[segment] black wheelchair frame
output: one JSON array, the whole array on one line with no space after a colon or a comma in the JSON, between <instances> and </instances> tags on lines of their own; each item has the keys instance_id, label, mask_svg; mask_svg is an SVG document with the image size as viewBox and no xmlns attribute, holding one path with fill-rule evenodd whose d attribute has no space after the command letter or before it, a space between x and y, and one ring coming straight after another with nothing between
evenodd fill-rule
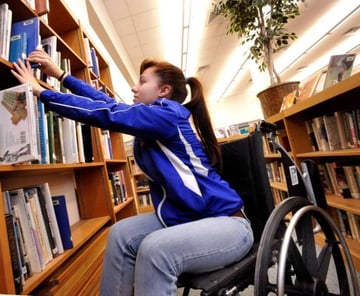
<instances>
[{"instance_id":1,"label":"black wheelchair frame","mask_svg":"<svg viewBox=\"0 0 360 296\"><path fill-rule=\"evenodd\" d=\"M350 253L342 233L326 211L327 205L316 164L312 160L301 162L301 171L282 146L274 140L277 129L276 125L261 120L256 126L255 131L246 138L222 144L223 167L222 177L240 194L245 204L245 212L251 222L254 233L255 241L254 245L245 258L221 269L201 274L182 274L177 282L184 288L183 296L188 296L191 289L201 290L201 296L225 296L237 295L250 285L254 285L254 295L258 296L269 295L349 295L360 296L359 285ZM273 149L281 154L281 159L284 165L289 197L275 206L272 195L265 164L261 137L266 134ZM315 244L315 236L321 232L325 242L320 247ZM333 266L336 273L331 280L328 279L330 266Z\"/></svg>"}]
</instances>

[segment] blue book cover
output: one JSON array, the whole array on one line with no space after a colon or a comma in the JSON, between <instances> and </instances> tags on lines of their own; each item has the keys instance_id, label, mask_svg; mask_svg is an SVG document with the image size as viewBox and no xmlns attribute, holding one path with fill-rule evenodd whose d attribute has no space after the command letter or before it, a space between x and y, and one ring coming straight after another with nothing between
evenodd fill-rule
<instances>
[{"instance_id":1,"label":"blue book cover","mask_svg":"<svg viewBox=\"0 0 360 296\"><path fill-rule=\"evenodd\" d=\"M16 35L25 32L27 37L27 48L26 53L27 55L36 49L40 44L40 24L39 19L38 17L34 17L29 19L13 23L12 25L11 32L11 36Z\"/></svg>"},{"instance_id":2,"label":"blue book cover","mask_svg":"<svg viewBox=\"0 0 360 296\"><path fill-rule=\"evenodd\" d=\"M56 196L52 196L53 204L57 221L58 223L60 234L64 250L73 248L73 244L70 225L68 215L66 204L66 200L64 195L58 195Z\"/></svg>"},{"instance_id":3,"label":"blue book cover","mask_svg":"<svg viewBox=\"0 0 360 296\"><path fill-rule=\"evenodd\" d=\"M93 48L91 48L91 52L92 66L93 64L92 69L93 73L98 77L99 77L99 67L98 60L95 49Z\"/></svg>"},{"instance_id":4,"label":"blue book cover","mask_svg":"<svg viewBox=\"0 0 360 296\"><path fill-rule=\"evenodd\" d=\"M12 62L17 62L19 58L20 58L23 62L27 55L26 53L27 47L27 36L26 32L21 32L20 34L12 35L10 41L10 48L9 61Z\"/></svg>"},{"instance_id":5,"label":"blue book cover","mask_svg":"<svg viewBox=\"0 0 360 296\"><path fill-rule=\"evenodd\" d=\"M38 108L39 134L40 147L41 163L44 164L50 164L49 155L48 134L47 119L45 112L45 105L39 99L37 104Z\"/></svg>"}]
</instances>

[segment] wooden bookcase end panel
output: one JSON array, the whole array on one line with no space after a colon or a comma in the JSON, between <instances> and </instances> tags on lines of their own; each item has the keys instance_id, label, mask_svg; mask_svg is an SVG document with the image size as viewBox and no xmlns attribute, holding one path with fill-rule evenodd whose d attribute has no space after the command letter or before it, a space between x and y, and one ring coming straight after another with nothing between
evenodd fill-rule
<instances>
[{"instance_id":1,"label":"wooden bookcase end panel","mask_svg":"<svg viewBox=\"0 0 360 296\"><path fill-rule=\"evenodd\" d=\"M111 143L112 147L113 154L113 158L117 160L126 160L125 149L122 134L117 132L110 132Z\"/></svg>"},{"instance_id":2,"label":"wooden bookcase end panel","mask_svg":"<svg viewBox=\"0 0 360 296\"><path fill-rule=\"evenodd\" d=\"M294 156L299 153L309 152L313 152L312 148L309 135L307 132L304 121L304 119L299 119L295 120L291 119L287 119L286 122L286 126L288 137L290 148Z\"/></svg>"},{"instance_id":3,"label":"wooden bookcase end panel","mask_svg":"<svg viewBox=\"0 0 360 296\"><path fill-rule=\"evenodd\" d=\"M87 219L97 217L108 216L112 217L112 206L109 200L110 198L110 194L108 185L106 181L106 170L105 166L101 166L103 167L98 167L82 169L76 172L77 192L78 201L79 205L79 209L80 215L82 219Z\"/></svg>"},{"instance_id":4,"label":"wooden bookcase end panel","mask_svg":"<svg viewBox=\"0 0 360 296\"><path fill-rule=\"evenodd\" d=\"M1 212L0 221L0 231L2 235L0 242L0 273L2 276L0 283L0 293L3 291L7 291L13 293L15 289L12 271L12 267L10 253L8 236L6 235L7 231L4 212L5 212L4 205L2 201L0 203L0 214ZM0 185L1 192L3 191Z\"/></svg>"}]
</instances>

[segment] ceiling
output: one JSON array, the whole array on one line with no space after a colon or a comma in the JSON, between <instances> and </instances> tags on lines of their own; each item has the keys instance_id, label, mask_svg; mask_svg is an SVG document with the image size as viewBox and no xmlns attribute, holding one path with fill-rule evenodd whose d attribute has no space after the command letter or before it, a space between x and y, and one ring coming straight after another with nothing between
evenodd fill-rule
<instances>
[{"instance_id":1,"label":"ceiling","mask_svg":"<svg viewBox=\"0 0 360 296\"><path fill-rule=\"evenodd\" d=\"M336 54L333 47L346 38L343 34L351 29L360 25L360 5L356 4L356 9L351 8L352 16L349 11L345 13L347 20L330 33L323 23L317 24L324 14L333 8L335 4L341 3L344 12L350 0L307 0L305 5L301 5L301 15L288 24L288 29L296 33L299 38L286 49L276 54L275 66L285 60L284 56L289 55L293 58L300 54L300 57L281 73L282 80L303 79L298 69L308 67L317 59L324 55L327 62L331 54ZM102 0L112 23L121 41L133 69L138 74L138 68L142 60L149 57L151 58L164 59L163 41L161 39L161 28L162 12L157 1L153 0ZM206 96L208 96L220 79L234 80L231 74L227 77L219 77L228 60L235 48L239 47L240 42L236 36L226 35L226 21L220 17L210 17L211 5L209 7L203 33L198 38L200 49L195 74L203 84ZM242 77L222 96L221 101L229 97L237 96L240 98L244 96L253 96L262 89L266 87L266 83L254 86L254 74L252 77L248 68L244 66ZM310 49L295 49L301 44L306 35L315 35L323 30L327 31L327 37ZM332 17L339 22L345 18L338 12ZM294 48L295 53L290 53L290 48ZM226 86L228 82L223 81L222 85ZM209 0L195 0L200 1L212 2ZM351 2L355 3L359 1L352 0ZM128 81L131 86L133 81ZM323 62L322 67L327 64Z\"/></svg>"}]
</instances>

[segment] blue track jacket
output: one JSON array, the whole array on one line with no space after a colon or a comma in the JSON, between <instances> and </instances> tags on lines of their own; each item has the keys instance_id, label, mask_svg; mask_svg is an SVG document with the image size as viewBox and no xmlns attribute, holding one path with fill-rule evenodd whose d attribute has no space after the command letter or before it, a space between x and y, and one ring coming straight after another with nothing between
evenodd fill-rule
<instances>
[{"instance_id":1,"label":"blue track jacket","mask_svg":"<svg viewBox=\"0 0 360 296\"><path fill-rule=\"evenodd\" d=\"M187 108L176 102L166 99L159 99L151 105L139 103L131 105L117 102L102 92L96 90L87 83L72 76L68 75L62 84L73 93L61 93L50 90L41 91L40 99L50 109L65 117L91 125L135 136L134 151L134 157L137 163L150 180L151 197L158 217L166 227L207 217L228 216L236 212L243 206L243 202L239 196L219 175L210 165L208 158L190 124L189 119L191 114Z\"/></svg>"}]
</instances>

